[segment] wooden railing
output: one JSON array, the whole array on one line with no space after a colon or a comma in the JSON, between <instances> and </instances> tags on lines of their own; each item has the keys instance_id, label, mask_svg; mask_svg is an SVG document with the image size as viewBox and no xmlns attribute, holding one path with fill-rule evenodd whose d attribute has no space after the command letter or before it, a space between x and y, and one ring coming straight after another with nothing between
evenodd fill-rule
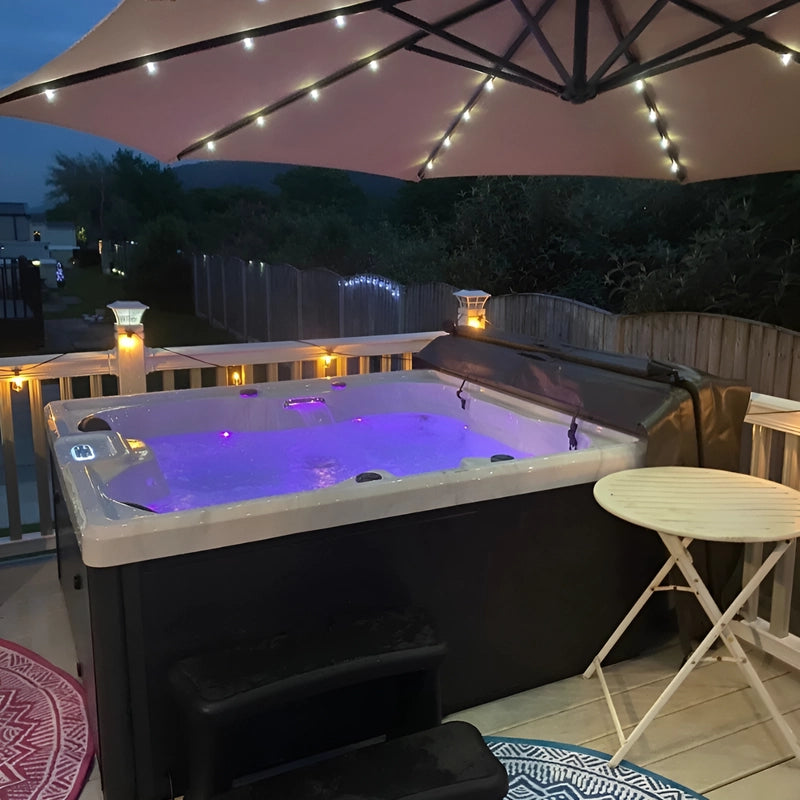
<instances>
[{"instance_id":1,"label":"wooden railing","mask_svg":"<svg viewBox=\"0 0 800 800\"><path fill-rule=\"evenodd\" d=\"M730 627L738 637L750 642L763 650L800 669L800 638L790 628L800 632L800 604L793 600L793 585L798 571L795 540L773 572L770 598L761 598L758 592L748 600L741 619L733 622ZM751 474L777 481L800 491L800 403L753 393L745 422L752 426ZM745 546L743 583L748 580L762 562L763 544L750 544Z\"/></svg>"}]
</instances>

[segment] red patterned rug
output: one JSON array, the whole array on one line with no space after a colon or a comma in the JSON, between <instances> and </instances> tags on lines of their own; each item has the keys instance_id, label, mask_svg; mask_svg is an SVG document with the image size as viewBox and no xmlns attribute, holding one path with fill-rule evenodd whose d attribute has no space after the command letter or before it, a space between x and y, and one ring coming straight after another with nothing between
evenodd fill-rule
<instances>
[{"instance_id":1,"label":"red patterned rug","mask_svg":"<svg viewBox=\"0 0 800 800\"><path fill-rule=\"evenodd\" d=\"M89 729L82 687L75 679L32 652L16 644L0 639L0 800L75 800L81 791L94 751Z\"/></svg>"}]
</instances>

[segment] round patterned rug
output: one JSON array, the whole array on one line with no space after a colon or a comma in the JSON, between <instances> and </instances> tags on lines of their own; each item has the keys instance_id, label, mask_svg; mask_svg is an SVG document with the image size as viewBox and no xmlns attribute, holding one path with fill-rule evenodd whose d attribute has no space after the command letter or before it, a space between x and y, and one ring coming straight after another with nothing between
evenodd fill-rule
<instances>
[{"instance_id":1,"label":"round patterned rug","mask_svg":"<svg viewBox=\"0 0 800 800\"><path fill-rule=\"evenodd\" d=\"M94 751L89 729L82 687L75 679L29 650L13 643L0 639L0 797L4 800L74 800L81 791Z\"/></svg>"},{"instance_id":2,"label":"round patterned rug","mask_svg":"<svg viewBox=\"0 0 800 800\"><path fill-rule=\"evenodd\" d=\"M544 741L493 737L485 737L489 747L506 768L509 778L508 800L705 800L702 796L689 789L625 761L613 768L609 766L610 755L579 747Z\"/></svg>"}]
</instances>

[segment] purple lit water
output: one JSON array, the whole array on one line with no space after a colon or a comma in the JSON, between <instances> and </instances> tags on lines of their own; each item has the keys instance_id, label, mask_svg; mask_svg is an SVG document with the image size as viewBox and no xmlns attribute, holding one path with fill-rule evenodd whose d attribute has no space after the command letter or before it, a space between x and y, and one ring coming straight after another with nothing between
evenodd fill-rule
<instances>
[{"instance_id":1,"label":"purple lit water","mask_svg":"<svg viewBox=\"0 0 800 800\"><path fill-rule=\"evenodd\" d=\"M144 439L154 454L169 487L169 495L146 502L149 507L160 513L330 487L366 471L383 470L399 476L456 468L464 457L489 457L500 453L523 459L531 455L473 431L460 420L436 414L395 413L367 416L347 421L280 430L239 432L232 430L184 434ZM116 499L124 500L120 486Z\"/></svg>"}]
</instances>

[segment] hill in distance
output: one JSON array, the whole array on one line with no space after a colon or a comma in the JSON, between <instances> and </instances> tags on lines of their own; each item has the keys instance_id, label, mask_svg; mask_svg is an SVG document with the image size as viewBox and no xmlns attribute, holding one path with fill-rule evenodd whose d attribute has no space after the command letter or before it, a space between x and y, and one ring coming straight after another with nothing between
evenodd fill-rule
<instances>
[{"instance_id":1,"label":"hill in distance","mask_svg":"<svg viewBox=\"0 0 800 800\"><path fill-rule=\"evenodd\" d=\"M172 168L185 189L193 189L200 188L213 189L231 185L252 187L274 194L279 190L273 182L274 177L295 168L291 165L258 162L211 161L183 164ZM358 172L347 172L351 179L369 198L391 198L403 184L402 180Z\"/></svg>"}]
</instances>

